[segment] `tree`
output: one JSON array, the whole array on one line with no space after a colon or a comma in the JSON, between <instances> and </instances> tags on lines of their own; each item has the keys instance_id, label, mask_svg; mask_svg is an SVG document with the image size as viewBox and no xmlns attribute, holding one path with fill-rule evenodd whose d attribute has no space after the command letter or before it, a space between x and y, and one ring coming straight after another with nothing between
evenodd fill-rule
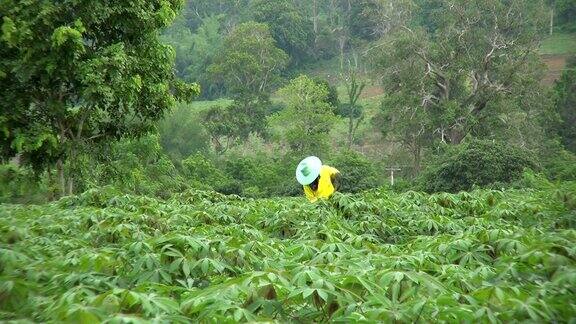
<instances>
[{"instance_id":1,"label":"tree","mask_svg":"<svg viewBox=\"0 0 576 324\"><path fill-rule=\"evenodd\" d=\"M326 100L326 101L331 107L335 108L335 113L337 113L337 108L341 105L338 97L338 93L337 88L335 85L331 85L327 80L317 76L312 78L314 79L313 80L320 85L328 89L328 96Z\"/></svg>"},{"instance_id":2,"label":"tree","mask_svg":"<svg viewBox=\"0 0 576 324\"><path fill-rule=\"evenodd\" d=\"M362 107L357 103L360 96L367 83L363 82L358 83L357 77L355 73L351 72L346 79L346 87L348 98L347 108L348 126L348 150L350 150L354 140L354 135L358 127L364 118Z\"/></svg>"},{"instance_id":3,"label":"tree","mask_svg":"<svg viewBox=\"0 0 576 324\"><path fill-rule=\"evenodd\" d=\"M283 134L282 138L285 139L290 149L301 154L319 154L325 150L328 141L327 136L331 129L336 119L333 113L333 108L327 103L329 91L326 87L318 83L307 76L303 75L294 79L285 87L280 90L281 95L285 98L287 105L285 109L272 118L277 123Z\"/></svg>"},{"instance_id":4,"label":"tree","mask_svg":"<svg viewBox=\"0 0 576 324\"><path fill-rule=\"evenodd\" d=\"M174 22L161 36L163 42L172 46L175 51L175 67L178 78L187 79L188 77L186 69L191 65L194 59L191 54L192 46L192 33L187 25L183 15L179 15Z\"/></svg>"},{"instance_id":5,"label":"tree","mask_svg":"<svg viewBox=\"0 0 576 324\"><path fill-rule=\"evenodd\" d=\"M387 71L386 76L381 81L387 95L382 99L381 109L372 120L373 124L381 131L383 136L394 142L400 143L411 155L413 164L414 176L420 172L422 152L424 148L430 144L433 130L433 117L429 109L422 106L421 93L418 89L424 89L428 87L430 81L420 77L425 71L425 67L413 53L420 45L421 38L417 37L412 33L407 33L402 37L396 36L393 42L384 43L380 50L384 55L379 57L380 67Z\"/></svg>"},{"instance_id":6,"label":"tree","mask_svg":"<svg viewBox=\"0 0 576 324\"><path fill-rule=\"evenodd\" d=\"M265 119L266 107L270 104L269 93L281 78L280 74L286 66L289 58L285 52L275 46L275 42L271 35L267 25L254 22L248 22L237 26L226 39L222 50L208 70L213 75L214 79L221 82L225 85L232 96L234 103L232 107L234 114L229 120L238 124L226 126L241 130L243 135L248 130L263 135L266 127Z\"/></svg>"},{"instance_id":7,"label":"tree","mask_svg":"<svg viewBox=\"0 0 576 324\"><path fill-rule=\"evenodd\" d=\"M503 109L502 101L513 96L528 83L537 83L534 62L539 60L536 54L539 39L546 21L545 8L542 1L504 0L460 0L441 3L441 14L433 16L434 32L415 27L401 29L381 44L377 60L385 72L381 77L397 82L393 87L406 90L421 99L422 107L430 111L435 118L435 130L442 141L457 145L468 134L491 118L496 118ZM399 56L390 56L396 46L404 46L409 52ZM401 76L407 74L424 82L406 82ZM409 69L412 73L404 73L399 69Z\"/></svg>"},{"instance_id":8,"label":"tree","mask_svg":"<svg viewBox=\"0 0 576 324\"><path fill-rule=\"evenodd\" d=\"M269 27L265 24L253 22L246 22L236 27L225 40L223 49L208 69L215 79L224 83L234 98L253 98L266 96L280 78L280 74L286 66L289 58L285 52L276 47L276 43L271 34Z\"/></svg>"},{"instance_id":9,"label":"tree","mask_svg":"<svg viewBox=\"0 0 576 324\"><path fill-rule=\"evenodd\" d=\"M556 93L556 101L555 103L556 109L561 118L561 122L558 128L558 133L561 139L562 144L571 152L576 153L576 71L576 56L573 56L568 60L567 65L560 78L556 83L554 88Z\"/></svg>"},{"instance_id":10,"label":"tree","mask_svg":"<svg viewBox=\"0 0 576 324\"><path fill-rule=\"evenodd\" d=\"M173 50L159 41L158 30L169 25L182 5L179 0L135 2L129 6L114 2L99 3L66 0L58 2L18 1L3 1L0 5L2 16L0 51L0 145L4 156L20 154L24 163L32 164L38 171L57 165L62 193L72 193L74 186L74 166L76 155L81 147L117 139L123 136L138 136L149 130L177 99L190 99L199 92L198 86L177 81L173 72L174 58ZM66 161L69 165L68 172L63 171Z\"/></svg>"},{"instance_id":11,"label":"tree","mask_svg":"<svg viewBox=\"0 0 576 324\"><path fill-rule=\"evenodd\" d=\"M266 131L266 120L265 109L262 107L257 107L251 111L245 111L246 106L235 102L230 107L214 106L203 112L201 116L203 124L211 138L215 148L218 153L225 153L238 139L247 139L251 133L263 135Z\"/></svg>"},{"instance_id":12,"label":"tree","mask_svg":"<svg viewBox=\"0 0 576 324\"><path fill-rule=\"evenodd\" d=\"M400 143L410 154L412 158L413 176L419 175L421 168L421 163L423 150L431 144L431 117L426 109L422 108L417 98L409 94L400 92L388 95L382 100L381 110L373 119L374 125L379 128L383 135L392 141Z\"/></svg>"},{"instance_id":13,"label":"tree","mask_svg":"<svg viewBox=\"0 0 576 324\"><path fill-rule=\"evenodd\" d=\"M294 4L292 0L278 0L274 1L262 0L255 0L252 4L252 13L254 18L257 22L266 23L270 28L272 35L280 48L290 55L293 64L297 64L309 56L311 48L313 44L313 23L306 19Z\"/></svg>"},{"instance_id":14,"label":"tree","mask_svg":"<svg viewBox=\"0 0 576 324\"><path fill-rule=\"evenodd\" d=\"M192 42L189 55L192 59L186 70L187 80L192 80L199 83L203 90L203 98L212 98L216 95L221 93L222 89L221 84L213 82L207 69L221 50L224 40L220 30L221 26L222 15L210 16L203 19L202 23L195 33L191 37Z\"/></svg>"},{"instance_id":15,"label":"tree","mask_svg":"<svg viewBox=\"0 0 576 324\"><path fill-rule=\"evenodd\" d=\"M359 0L351 2L351 8L349 20L351 35L360 39L371 41L377 40L379 38L386 35L398 27L398 25L404 23L412 13L415 7L412 1L408 0ZM430 2L430 0L425 1Z\"/></svg>"},{"instance_id":16,"label":"tree","mask_svg":"<svg viewBox=\"0 0 576 324\"><path fill-rule=\"evenodd\" d=\"M576 32L576 2L572 0L547 0L547 2L550 7L550 34L552 34L555 26L555 24L558 28L567 32Z\"/></svg>"},{"instance_id":17,"label":"tree","mask_svg":"<svg viewBox=\"0 0 576 324\"><path fill-rule=\"evenodd\" d=\"M176 67L177 75L186 81L193 81L198 83L203 90L201 94L203 98L212 98L221 92L222 88L221 84L217 83L210 79L207 68L212 62L222 47L224 38L221 32L221 22L223 19L223 15L215 15L206 17L201 20L201 24L193 34L187 25L183 15L180 15L175 22L165 32L162 36L163 41L174 47L176 52Z\"/></svg>"},{"instance_id":18,"label":"tree","mask_svg":"<svg viewBox=\"0 0 576 324\"><path fill-rule=\"evenodd\" d=\"M165 119L160 122L159 126L160 142L164 151L173 161L180 161L195 153L207 153L209 148L209 138L198 113L194 112L190 106L186 105L178 105Z\"/></svg>"},{"instance_id":19,"label":"tree","mask_svg":"<svg viewBox=\"0 0 576 324\"><path fill-rule=\"evenodd\" d=\"M530 151L509 144L490 141L473 140L460 146L451 146L445 147L446 150L425 173L422 178L424 189L429 192L445 191L450 192L467 191L472 190L474 186L486 186L492 184L506 184L520 179L525 169L540 170L540 166L536 162Z\"/></svg>"},{"instance_id":20,"label":"tree","mask_svg":"<svg viewBox=\"0 0 576 324\"><path fill-rule=\"evenodd\" d=\"M185 17L188 25L191 30L194 31L202 25L205 18L216 15L222 15L223 18L222 25L226 31L230 31L247 15L246 11L250 8L250 0L196 0L192 1L187 1L187 4L183 11Z\"/></svg>"}]
</instances>

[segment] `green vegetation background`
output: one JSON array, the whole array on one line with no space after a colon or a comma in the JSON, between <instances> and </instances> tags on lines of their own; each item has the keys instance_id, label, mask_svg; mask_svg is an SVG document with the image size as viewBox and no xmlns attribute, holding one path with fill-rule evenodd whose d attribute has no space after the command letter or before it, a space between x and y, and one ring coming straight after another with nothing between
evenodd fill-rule
<instances>
[{"instance_id":1,"label":"green vegetation background","mask_svg":"<svg viewBox=\"0 0 576 324\"><path fill-rule=\"evenodd\" d=\"M576 317L576 264L575 260L576 174L576 6L573 1L435 0L292 1L242 0L155 1L131 3L45 2L0 0L0 321L67 322L327 322L568 322ZM314 154L343 173L343 187L331 200L309 205L294 178L294 167L305 156ZM391 186L388 167L400 167Z\"/></svg>"}]
</instances>

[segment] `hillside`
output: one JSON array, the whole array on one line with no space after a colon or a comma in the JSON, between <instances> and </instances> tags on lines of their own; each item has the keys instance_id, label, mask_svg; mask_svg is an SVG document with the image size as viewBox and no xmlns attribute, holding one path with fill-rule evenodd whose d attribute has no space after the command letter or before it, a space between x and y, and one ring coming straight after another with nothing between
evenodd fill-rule
<instances>
[{"instance_id":1,"label":"hillside","mask_svg":"<svg viewBox=\"0 0 576 324\"><path fill-rule=\"evenodd\" d=\"M0 205L0 234L0 319L18 320L95 323L102 321L139 323L148 320L164 322L308 322L319 321L350 322L361 321L376 322L509 322L514 321L565 322L576 316L576 261L574 221L576 214L575 184L565 183L560 187L500 191L480 190L471 193L426 195L414 192L399 194L378 190L355 196L339 194L326 204L306 204L303 198L254 200L199 191L188 191L164 201L141 196L122 195L111 189L94 190L50 204L37 206Z\"/></svg>"},{"instance_id":2,"label":"hillside","mask_svg":"<svg viewBox=\"0 0 576 324\"><path fill-rule=\"evenodd\" d=\"M553 84L555 80L558 80L566 64L567 59L572 55L576 55L576 34L556 33L543 41L540 51L542 55L542 58L547 67L547 72L543 82L546 84Z\"/></svg>"}]
</instances>

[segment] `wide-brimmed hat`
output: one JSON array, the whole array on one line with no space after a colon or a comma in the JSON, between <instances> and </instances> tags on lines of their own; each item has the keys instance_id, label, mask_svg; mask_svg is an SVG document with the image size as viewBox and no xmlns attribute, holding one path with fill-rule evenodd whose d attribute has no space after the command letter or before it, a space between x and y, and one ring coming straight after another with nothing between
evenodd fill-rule
<instances>
[{"instance_id":1,"label":"wide-brimmed hat","mask_svg":"<svg viewBox=\"0 0 576 324\"><path fill-rule=\"evenodd\" d=\"M302 185L309 185L319 176L322 165L321 161L318 157L314 156L309 156L301 161L298 165L296 169L296 178L298 182Z\"/></svg>"}]
</instances>

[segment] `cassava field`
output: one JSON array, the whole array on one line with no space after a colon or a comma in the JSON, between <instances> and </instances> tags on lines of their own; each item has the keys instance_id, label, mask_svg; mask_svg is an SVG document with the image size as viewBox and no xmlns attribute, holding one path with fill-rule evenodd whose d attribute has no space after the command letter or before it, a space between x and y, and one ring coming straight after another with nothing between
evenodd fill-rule
<instances>
[{"instance_id":1,"label":"cassava field","mask_svg":"<svg viewBox=\"0 0 576 324\"><path fill-rule=\"evenodd\" d=\"M351 322L452 322L488 323L533 322L574 322L576 315L576 183L566 183L539 189L477 190L470 193L429 195L413 192L398 194L381 189L354 196L338 194L330 201L314 205L297 198L255 200L200 191L184 192L166 201L140 196L121 195L110 189L91 190L79 196L64 198L57 202L40 206L0 205L0 319L21 321L94 323L104 321L113 323L168 322L312 322L316 321Z\"/></svg>"}]
</instances>

